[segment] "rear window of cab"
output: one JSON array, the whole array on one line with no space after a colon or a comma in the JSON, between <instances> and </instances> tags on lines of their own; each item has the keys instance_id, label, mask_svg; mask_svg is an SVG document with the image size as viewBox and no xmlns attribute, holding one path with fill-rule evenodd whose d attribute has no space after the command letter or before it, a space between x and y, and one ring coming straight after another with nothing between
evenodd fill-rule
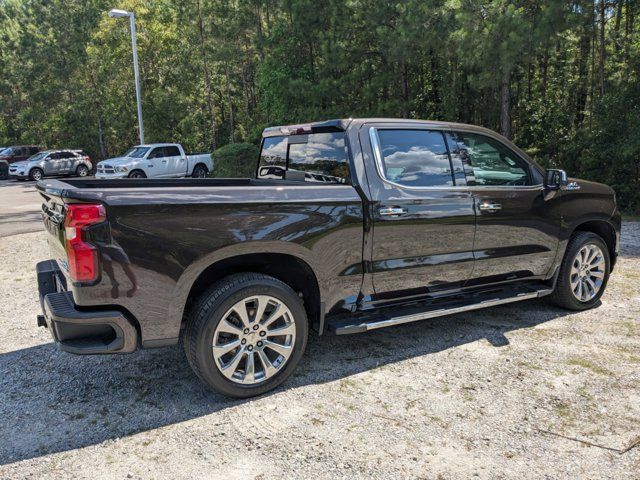
<instances>
[{"instance_id":1,"label":"rear window of cab","mask_svg":"<svg viewBox=\"0 0 640 480\"><path fill-rule=\"evenodd\" d=\"M267 137L263 140L257 174L258 179L282 179L303 181L314 183L331 183L346 184L350 183L349 165L344 132L333 132L329 133L317 133L298 135Z\"/></svg>"}]
</instances>

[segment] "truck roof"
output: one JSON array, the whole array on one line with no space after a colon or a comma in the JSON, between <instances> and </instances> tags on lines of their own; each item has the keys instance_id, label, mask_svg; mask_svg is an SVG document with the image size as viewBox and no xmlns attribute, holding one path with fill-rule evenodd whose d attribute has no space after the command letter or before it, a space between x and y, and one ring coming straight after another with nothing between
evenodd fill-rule
<instances>
[{"instance_id":1,"label":"truck roof","mask_svg":"<svg viewBox=\"0 0 640 480\"><path fill-rule=\"evenodd\" d=\"M381 118L374 117L370 118L360 118L334 119L323 121L300 124L276 126L265 128L263 132L263 137L316 133L324 133L345 131L352 123L413 123L423 125L438 127L463 128L466 130L474 130L478 132L490 132L496 134L492 130L474 125L434 120L411 119L395 118Z\"/></svg>"},{"instance_id":2,"label":"truck roof","mask_svg":"<svg viewBox=\"0 0 640 480\"><path fill-rule=\"evenodd\" d=\"M136 145L132 148L143 147L148 147L152 148L155 147L174 146L180 146L180 144L176 143L149 143L145 144L142 144Z\"/></svg>"}]
</instances>

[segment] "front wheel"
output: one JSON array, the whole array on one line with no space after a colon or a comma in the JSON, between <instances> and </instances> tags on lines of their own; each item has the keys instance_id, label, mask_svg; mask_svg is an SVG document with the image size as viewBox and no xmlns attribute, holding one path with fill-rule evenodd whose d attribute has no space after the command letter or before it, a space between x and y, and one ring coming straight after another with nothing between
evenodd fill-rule
<instances>
[{"instance_id":1,"label":"front wheel","mask_svg":"<svg viewBox=\"0 0 640 480\"><path fill-rule=\"evenodd\" d=\"M555 305L572 310L585 310L593 307L604 293L610 273L610 260L609 251L606 244L600 236L590 232L577 232L571 237L561 265L556 287L550 299Z\"/></svg>"},{"instance_id":2,"label":"front wheel","mask_svg":"<svg viewBox=\"0 0 640 480\"><path fill-rule=\"evenodd\" d=\"M36 181L40 181L44 176L44 175L43 171L39 168L34 168L30 171L29 175L30 179Z\"/></svg>"},{"instance_id":3,"label":"front wheel","mask_svg":"<svg viewBox=\"0 0 640 480\"><path fill-rule=\"evenodd\" d=\"M214 390L232 397L244 398L262 394L275 388L287 379L298 365L306 347L308 331L308 321L302 301L288 285L272 277L256 273L243 273L229 276L217 283L201 296L191 312L183 337L186 356L191 366L200 379Z\"/></svg>"}]
</instances>

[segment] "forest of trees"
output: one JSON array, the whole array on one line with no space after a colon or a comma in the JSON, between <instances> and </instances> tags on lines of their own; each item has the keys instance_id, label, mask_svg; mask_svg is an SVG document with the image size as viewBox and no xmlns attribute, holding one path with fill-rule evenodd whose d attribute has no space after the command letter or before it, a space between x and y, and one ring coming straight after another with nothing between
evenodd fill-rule
<instances>
[{"instance_id":1,"label":"forest of trees","mask_svg":"<svg viewBox=\"0 0 640 480\"><path fill-rule=\"evenodd\" d=\"M487 126L512 139L540 163L565 168L569 174L608 183L616 189L620 203L627 212L640 211L640 34L639 30L640 2L636 0L229 0L0 0L0 144L35 143L51 147L83 148L98 159L121 153L138 140L129 23L106 16L112 7L136 12L146 141L179 141L192 150L206 150L237 142L258 142L264 126L341 117L376 116L450 120Z\"/></svg>"}]
</instances>

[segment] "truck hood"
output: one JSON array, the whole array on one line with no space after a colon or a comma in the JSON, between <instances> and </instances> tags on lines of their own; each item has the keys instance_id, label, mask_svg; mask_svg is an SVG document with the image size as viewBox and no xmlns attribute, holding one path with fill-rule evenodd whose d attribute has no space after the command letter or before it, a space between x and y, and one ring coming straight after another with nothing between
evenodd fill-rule
<instances>
[{"instance_id":1,"label":"truck hood","mask_svg":"<svg viewBox=\"0 0 640 480\"><path fill-rule=\"evenodd\" d=\"M597 182L574 178L569 177L568 180L569 183L576 182L580 187L580 189L576 191L585 194L591 194L611 196L615 194L614 190L609 186L605 184Z\"/></svg>"},{"instance_id":2,"label":"truck hood","mask_svg":"<svg viewBox=\"0 0 640 480\"><path fill-rule=\"evenodd\" d=\"M126 166L129 164L134 162L140 159L128 157L116 157L99 162L98 166L99 165L120 166Z\"/></svg>"}]
</instances>

